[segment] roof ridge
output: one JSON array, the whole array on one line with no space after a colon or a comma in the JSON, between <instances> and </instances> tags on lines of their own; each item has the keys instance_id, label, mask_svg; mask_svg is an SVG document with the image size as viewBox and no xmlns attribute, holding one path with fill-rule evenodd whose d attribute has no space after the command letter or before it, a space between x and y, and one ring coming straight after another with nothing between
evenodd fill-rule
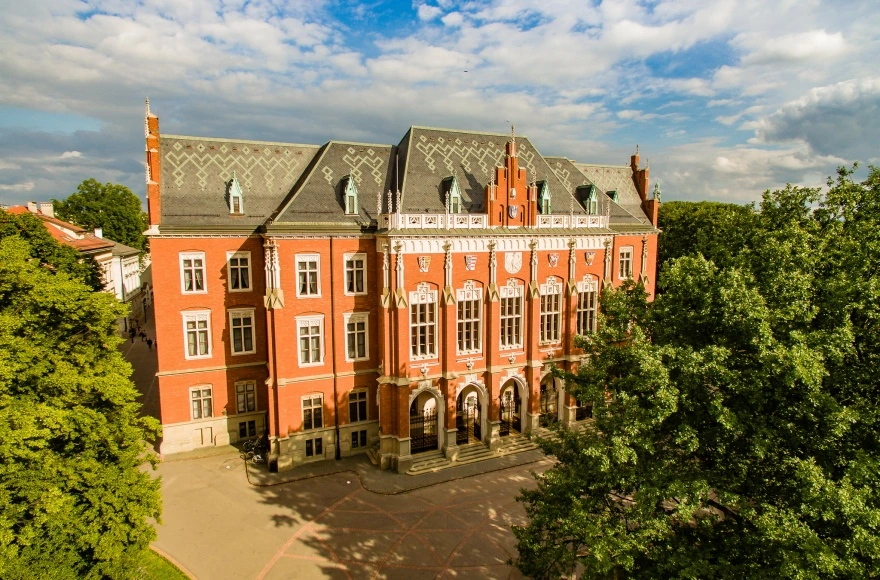
<instances>
[{"instance_id":1,"label":"roof ridge","mask_svg":"<svg viewBox=\"0 0 880 580\"><path fill-rule=\"evenodd\" d=\"M202 141L210 141L230 143L246 143L266 145L275 145L299 147L308 147L319 148L324 145L294 143L288 142L266 141L247 139L218 138L214 137L193 136L172 134L162 134L160 137L160 143L162 139L182 139Z\"/></svg>"},{"instance_id":2,"label":"roof ridge","mask_svg":"<svg viewBox=\"0 0 880 580\"><path fill-rule=\"evenodd\" d=\"M415 125L411 125L411 129L417 129L441 131L486 135L508 138L510 137L510 133L495 133L483 131L467 130L438 127L432 127ZM517 139L523 138L528 139L528 137L524 134L522 135L517 135Z\"/></svg>"}]
</instances>

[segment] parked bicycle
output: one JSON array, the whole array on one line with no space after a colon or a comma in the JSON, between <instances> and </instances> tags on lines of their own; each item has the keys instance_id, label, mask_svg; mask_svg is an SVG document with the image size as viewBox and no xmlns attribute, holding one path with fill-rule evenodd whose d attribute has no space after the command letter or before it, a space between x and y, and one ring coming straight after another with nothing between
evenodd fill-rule
<instances>
[{"instance_id":1,"label":"parked bicycle","mask_svg":"<svg viewBox=\"0 0 880 580\"><path fill-rule=\"evenodd\" d=\"M269 450L268 439L264 436L256 439L245 441L243 445L243 453L242 457L247 461L250 461L256 464L266 464Z\"/></svg>"}]
</instances>

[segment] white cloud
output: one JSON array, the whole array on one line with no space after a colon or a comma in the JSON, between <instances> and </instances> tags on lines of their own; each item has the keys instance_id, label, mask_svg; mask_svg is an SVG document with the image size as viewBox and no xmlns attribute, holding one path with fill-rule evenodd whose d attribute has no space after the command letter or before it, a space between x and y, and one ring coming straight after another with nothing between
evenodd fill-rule
<instances>
[{"instance_id":1,"label":"white cloud","mask_svg":"<svg viewBox=\"0 0 880 580\"><path fill-rule=\"evenodd\" d=\"M439 7L433 6L426 4L422 4L418 6L417 12L419 19L423 21L427 21L432 20L439 16L443 11Z\"/></svg>"},{"instance_id":2,"label":"white cloud","mask_svg":"<svg viewBox=\"0 0 880 580\"><path fill-rule=\"evenodd\" d=\"M35 184L32 180L27 182L12 184L0 184L0 190L9 191L29 191L34 189Z\"/></svg>"},{"instance_id":3,"label":"white cloud","mask_svg":"<svg viewBox=\"0 0 880 580\"><path fill-rule=\"evenodd\" d=\"M734 39L733 43L748 52L741 61L744 65L794 61L808 61L813 63L817 60L834 60L846 54L850 48L840 32L830 34L823 30L814 30L765 38L761 35L751 34L743 34Z\"/></svg>"},{"instance_id":4,"label":"white cloud","mask_svg":"<svg viewBox=\"0 0 880 580\"><path fill-rule=\"evenodd\" d=\"M72 150L74 151L66 151L62 154L60 158L62 159L77 158L82 157L82 153L78 151Z\"/></svg>"},{"instance_id":5,"label":"white cloud","mask_svg":"<svg viewBox=\"0 0 880 580\"><path fill-rule=\"evenodd\" d=\"M445 26L452 27L456 27L461 26L464 21L463 15L459 12L452 12L441 18L441 20Z\"/></svg>"}]
</instances>

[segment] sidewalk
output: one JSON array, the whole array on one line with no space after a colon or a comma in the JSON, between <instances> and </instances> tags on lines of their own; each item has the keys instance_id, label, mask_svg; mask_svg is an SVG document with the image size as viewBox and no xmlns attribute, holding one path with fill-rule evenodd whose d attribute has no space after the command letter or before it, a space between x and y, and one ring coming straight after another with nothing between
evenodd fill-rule
<instances>
[{"instance_id":1,"label":"sidewalk","mask_svg":"<svg viewBox=\"0 0 880 580\"><path fill-rule=\"evenodd\" d=\"M139 401L142 405L141 414L151 416L159 420L160 410L158 388L156 374L158 368L157 357L157 344L151 350L145 341L136 335L133 343L126 333L124 337L125 341L118 347L123 356L133 367L131 378L140 394ZM156 337L153 315L153 310L150 306L147 312L148 318L145 324L141 318L141 325L147 336L155 341Z\"/></svg>"}]
</instances>

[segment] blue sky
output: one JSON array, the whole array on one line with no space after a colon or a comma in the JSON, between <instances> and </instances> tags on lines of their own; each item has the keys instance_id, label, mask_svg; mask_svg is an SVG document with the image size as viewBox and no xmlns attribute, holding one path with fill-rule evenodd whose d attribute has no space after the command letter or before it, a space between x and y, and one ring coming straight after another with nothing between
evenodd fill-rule
<instances>
[{"instance_id":1,"label":"blue sky","mask_svg":"<svg viewBox=\"0 0 880 580\"><path fill-rule=\"evenodd\" d=\"M626 164L637 143L667 199L749 202L788 182L820 187L839 164L880 162L880 75L875 64L880 60L880 5L876 1L760 0L622 0L602 2L567 0L406 1L282 0L31 0L6 5L0 37L0 204L65 197L85 178L123 183L143 197L143 98L148 97L165 133L320 144L332 139L396 144L411 124L507 133L510 119L546 155L563 155L581 162Z\"/></svg>"}]
</instances>

